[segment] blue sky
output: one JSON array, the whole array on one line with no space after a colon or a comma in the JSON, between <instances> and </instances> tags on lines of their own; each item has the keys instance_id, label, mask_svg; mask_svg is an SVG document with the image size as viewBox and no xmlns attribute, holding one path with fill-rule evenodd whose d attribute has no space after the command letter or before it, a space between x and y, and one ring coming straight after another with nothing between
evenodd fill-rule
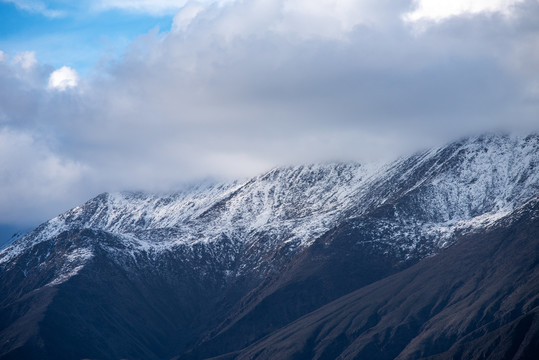
<instances>
[{"instance_id":1,"label":"blue sky","mask_svg":"<svg viewBox=\"0 0 539 360\"><path fill-rule=\"evenodd\" d=\"M83 1L5 0L0 2L0 230L34 226L77 205L102 192L125 190L171 191L201 179L235 179L255 175L275 166L328 161L382 161L471 134L496 131L539 132L539 2L535 0L202 0L105 0Z\"/></svg>"},{"instance_id":2,"label":"blue sky","mask_svg":"<svg viewBox=\"0 0 539 360\"><path fill-rule=\"evenodd\" d=\"M119 56L136 37L157 28L160 32L169 32L174 13L150 13L138 11L128 11L117 9L92 10L84 7L84 2L78 7L64 6L60 3L52 8L60 14L52 16L45 11L31 11L23 9L12 2L0 1L0 49L6 53L13 54L25 51L34 51L38 60L58 68L65 65L69 66L84 74L88 72L103 57L109 58Z\"/></svg>"}]
</instances>

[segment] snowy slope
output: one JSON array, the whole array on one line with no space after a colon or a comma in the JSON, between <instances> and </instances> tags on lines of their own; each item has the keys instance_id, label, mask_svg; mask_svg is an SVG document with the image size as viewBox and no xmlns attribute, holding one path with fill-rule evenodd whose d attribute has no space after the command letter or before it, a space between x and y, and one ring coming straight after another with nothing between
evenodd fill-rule
<instances>
[{"instance_id":1,"label":"snowy slope","mask_svg":"<svg viewBox=\"0 0 539 360\"><path fill-rule=\"evenodd\" d=\"M351 198L370 173L358 164L330 164L303 166L274 170L243 183L222 184L192 189L164 196L142 193L105 193L47 222L0 255L0 262L4 262L26 248L47 240L67 230L85 228L102 230L136 239L142 249L165 249L176 244L191 244L211 241L224 234L246 242L252 233L265 231L275 235L277 241L292 237L305 241L326 230L344 208L352 206ZM163 231L167 231L167 236L162 236Z\"/></svg>"},{"instance_id":2,"label":"snowy slope","mask_svg":"<svg viewBox=\"0 0 539 360\"><path fill-rule=\"evenodd\" d=\"M87 229L109 233L120 243L114 251L151 254L155 257L164 252L185 256L195 246L207 247L219 264L220 258L227 259L226 271L239 273L256 267L260 261L271 262L270 255L286 248L286 253L294 253L310 245L324 233L348 221L375 247L394 248L402 259L427 256L450 244L453 234L487 226L539 193L539 135L525 137L492 135L467 139L392 162L383 166L365 166L358 164L329 164L278 168L244 182L199 187L163 196L144 193L105 193L47 222L0 253L0 265L6 266L37 245L54 239L67 231ZM92 258L92 247L65 252L60 262L65 269L52 284L61 283L73 275ZM227 240L227 248L222 247L223 238Z\"/></svg>"},{"instance_id":3,"label":"snowy slope","mask_svg":"<svg viewBox=\"0 0 539 360\"><path fill-rule=\"evenodd\" d=\"M467 139L398 161L389 168L388 175L384 176L371 192L383 194L385 209L391 213L389 226L398 227L397 234L401 239L389 240L401 247L403 242L411 245L411 251L418 241L429 242L436 248L447 246L454 232L470 231L488 226L539 194L539 135L521 136L484 135Z\"/></svg>"}]
</instances>

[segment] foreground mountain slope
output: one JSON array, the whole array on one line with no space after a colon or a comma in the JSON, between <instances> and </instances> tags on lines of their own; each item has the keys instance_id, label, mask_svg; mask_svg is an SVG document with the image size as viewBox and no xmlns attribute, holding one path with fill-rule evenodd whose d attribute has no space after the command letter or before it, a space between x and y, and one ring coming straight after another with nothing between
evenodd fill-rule
<instances>
[{"instance_id":1,"label":"foreground mountain slope","mask_svg":"<svg viewBox=\"0 0 539 360\"><path fill-rule=\"evenodd\" d=\"M201 186L178 193L163 195L132 193L103 194L47 222L0 253L0 358L70 359L75 358L113 359L126 358L164 359L179 355L183 358L203 358L240 350L272 332L341 296L403 270L496 223L539 194L539 135L523 137L490 135L467 139L396 161L381 167L367 167L357 164L330 164L279 168L244 182Z\"/></svg>"},{"instance_id":2,"label":"foreground mountain slope","mask_svg":"<svg viewBox=\"0 0 539 360\"><path fill-rule=\"evenodd\" d=\"M539 351L539 197L483 231L467 235L455 245L435 257L427 259L397 274L365 287L339 299L308 315L237 354L230 354L229 358L244 359L357 359L535 359Z\"/></svg>"},{"instance_id":3,"label":"foreground mountain slope","mask_svg":"<svg viewBox=\"0 0 539 360\"><path fill-rule=\"evenodd\" d=\"M511 212L539 191L539 143L537 137L516 138L493 136L486 136L465 140L400 160L383 169L383 176L373 177L358 205L347 214L347 218L314 242L282 270L249 293L232 311L225 322L212 332L210 336L195 347L192 358L206 357L227 351L234 351L267 334L272 330L287 323L333 299L407 267L457 241L461 234L479 230Z\"/></svg>"}]
</instances>

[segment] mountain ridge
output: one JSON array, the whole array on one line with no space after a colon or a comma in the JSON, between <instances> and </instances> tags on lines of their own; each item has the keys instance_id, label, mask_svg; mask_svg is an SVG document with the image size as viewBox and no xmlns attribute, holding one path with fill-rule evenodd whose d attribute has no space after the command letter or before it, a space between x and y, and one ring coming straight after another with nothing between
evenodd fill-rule
<instances>
[{"instance_id":1,"label":"mountain ridge","mask_svg":"<svg viewBox=\"0 0 539 360\"><path fill-rule=\"evenodd\" d=\"M524 136L490 135L468 138L375 167L355 163L317 164L274 169L246 181L195 187L188 191L161 196L139 192L105 193L47 222L0 252L0 326L0 358L18 357L69 358L134 358L165 359L181 354L182 358L204 358L240 350L337 298L402 271L442 252L475 233L484 233L539 194L539 134ZM83 333L69 333L73 327L86 329L91 341L78 349L57 345L61 336L78 345L84 339ZM98 299L95 303L110 304L97 310L81 294ZM131 313L137 310L146 321L147 329L140 329L140 320ZM52 335L42 333L41 326L52 326ZM106 339L98 335L104 328L110 336ZM95 348L100 340L108 352ZM162 339L156 339L152 332L162 334ZM174 322L166 320L162 308ZM126 302L130 311L121 308ZM120 325L121 331L111 331Z\"/></svg>"}]
</instances>

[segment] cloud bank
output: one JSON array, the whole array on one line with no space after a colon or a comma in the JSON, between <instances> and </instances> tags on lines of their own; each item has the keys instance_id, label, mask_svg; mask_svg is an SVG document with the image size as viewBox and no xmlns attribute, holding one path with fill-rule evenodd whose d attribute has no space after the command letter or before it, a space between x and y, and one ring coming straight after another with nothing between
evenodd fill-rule
<instances>
[{"instance_id":1,"label":"cloud bank","mask_svg":"<svg viewBox=\"0 0 539 360\"><path fill-rule=\"evenodd\" d=\"M175 15L171 32L162 36L156 31L140 36L120 59L100 64L92 78L80 78L72 68L54 69L37 61L31 53L0 56L0 137L3 149L0 155L2 192L10 195L1 201L0 222L41 221L102 191L130 189L170 190L185 182L205 177L227 178L248 176L281 164L341 160L370 161L384 159L471 133L500 130L532 131L538 129L539 99L539 4L535 1L500 1L450 8L442 15L432 10L431 1L347 0L335 1L246 0L222 2L184 2ZM114 1L106 6L146 6L144 1ZM18 201L19 207L8 212L8 204ZM164 1L155 6L167 6L172 3Z\"/></svg>"}]
</instances>

